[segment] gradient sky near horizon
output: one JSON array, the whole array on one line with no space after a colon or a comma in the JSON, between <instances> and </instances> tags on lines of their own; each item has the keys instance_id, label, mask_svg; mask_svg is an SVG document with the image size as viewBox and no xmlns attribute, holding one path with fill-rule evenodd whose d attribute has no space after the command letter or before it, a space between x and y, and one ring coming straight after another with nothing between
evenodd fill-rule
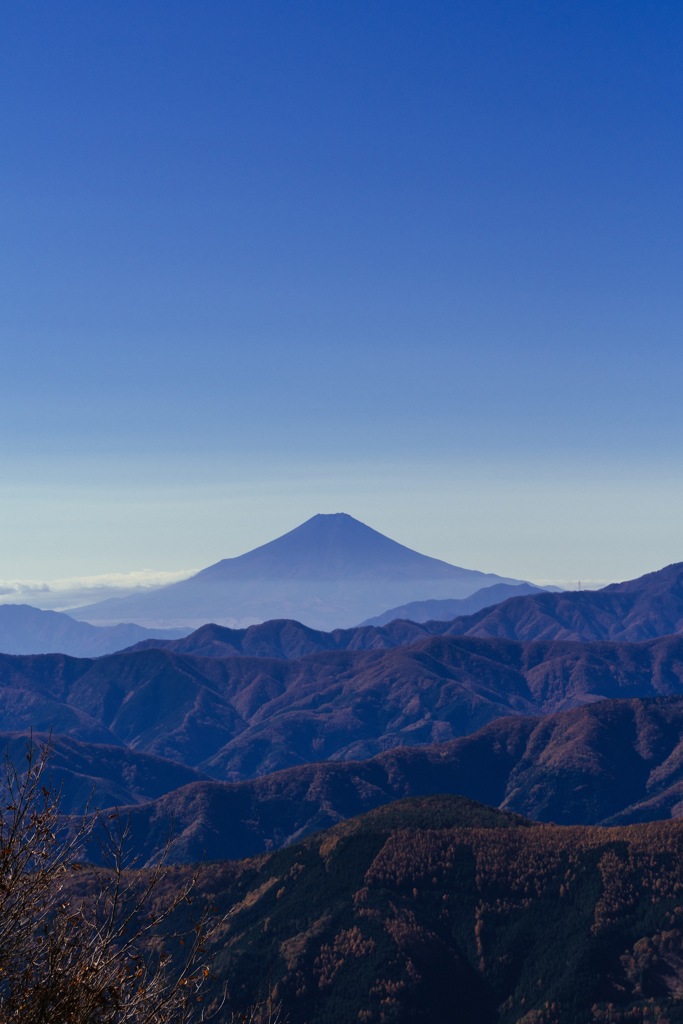
<instances>
[{"instance_id":1,"label":"gradient sky near horizon","mask_svg":"<svg viewBox=\"0 0 683 1024\"><path fill-rule=\"evenodd\" d=\"M682 558L683 333L683 4L666 0L413 0L135 0L23 0L0 9L0 349L0 579L33 579L198 568L268 541L318 512L346 511L405 544L460 565L522 578L563 581L626 579Z\"/></svg>"}]
</instances>

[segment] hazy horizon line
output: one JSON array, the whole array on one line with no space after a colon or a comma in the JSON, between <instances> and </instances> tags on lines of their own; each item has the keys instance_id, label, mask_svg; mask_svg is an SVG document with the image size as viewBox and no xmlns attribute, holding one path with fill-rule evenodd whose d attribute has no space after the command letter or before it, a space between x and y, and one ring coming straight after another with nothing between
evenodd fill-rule
<instances>
[{"instance_id":1,"label":"hazy horizon line","mask_svg":"<svg viewBox=\"0 0 683 1024\"><path fill-rule=\"evenodd\" d=\"M44 610L68 610L88 601L114 596L122 596L137 590L153 590L188 578L197 573L200 569L158 570L147 568L126 572L111 572L89 575L81 575L50 580L32 578L22 579L0 580L0 605L15 604L28 604ZM615 581L606 579L561 579L551 578L535 579L529 578L528 582L541 587L555 587L569 591L599 589Z\"/></svg>"}]
</instances>

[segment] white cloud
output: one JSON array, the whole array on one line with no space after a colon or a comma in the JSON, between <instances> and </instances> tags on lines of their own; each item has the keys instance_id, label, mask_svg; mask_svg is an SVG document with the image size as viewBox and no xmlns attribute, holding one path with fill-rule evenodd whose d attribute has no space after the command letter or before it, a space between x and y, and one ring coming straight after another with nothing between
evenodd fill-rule
<instances>
[{"instance_id":1,"label":"white cloud","mask_svg":"<svg viewBox=\"0 0 683 1024\"><path fill-rule=\"evenodd\" d=\"M0 580L0 604L17 603L27 603L43 609L64 609L86 603L135 592L141 589L155 589L187 578L195 573L196 569L165 571L144 569L126 573L106 573L97 575L68 577L47 581L33 579L27 580Z\"/></svg>"}]
</instances>

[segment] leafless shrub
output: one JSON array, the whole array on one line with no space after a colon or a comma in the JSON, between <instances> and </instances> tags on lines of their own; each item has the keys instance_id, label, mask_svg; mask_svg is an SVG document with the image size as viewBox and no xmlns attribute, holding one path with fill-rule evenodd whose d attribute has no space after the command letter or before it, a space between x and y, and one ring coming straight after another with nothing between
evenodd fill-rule
<instances>
[{"instance_id":1,"label":"leafless shrub","mask_svg":"<svg viewBox=\"0 0 683 1024\"><path fill-rule=\"evenodd\" d=\"M124 867L125 832L114 815L100 834L105 867L95 868L82 864L83 848L103 826L102 819L89 815L67 829L60 815L60 794L51 787L47 778L48 748L27 744L26 764L19 768L7 757L0 783L0 1024L184 1024L208 1019L202 993L210 972L204 950L209 915L202 915L190 925L185 909L192 901L197 877L183 873L181 885L168 883L163 865L141 873ZM183 934L174 929L173 922L180 918L186 922Z\"/></svg>"}]
</instances>

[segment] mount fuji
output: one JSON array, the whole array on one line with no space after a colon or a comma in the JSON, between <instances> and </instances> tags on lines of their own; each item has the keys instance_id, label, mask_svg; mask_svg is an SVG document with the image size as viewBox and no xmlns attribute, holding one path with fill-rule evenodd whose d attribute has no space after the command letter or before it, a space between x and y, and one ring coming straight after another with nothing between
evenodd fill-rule
<instances>
[{"instance_id":1,"label":"mount fuji","mask_svg":"<svg viewBox=\"0 0 683 1024\"><path fill-rule=\"evenodd\" d=\"M209 622L238 627L270 619L293 618L319 630L351 626L390 607L413 601L443 598L464 598L482 588L501 583L518 584L522 581L456 566L419 553L391 539L344 513L316 515L285 535L235 558L223 559L183 581L143 594L111 599L70 610L72 617L98 625L133 621L148 628L195 627Z\"/></svg>"}]
</instances>

